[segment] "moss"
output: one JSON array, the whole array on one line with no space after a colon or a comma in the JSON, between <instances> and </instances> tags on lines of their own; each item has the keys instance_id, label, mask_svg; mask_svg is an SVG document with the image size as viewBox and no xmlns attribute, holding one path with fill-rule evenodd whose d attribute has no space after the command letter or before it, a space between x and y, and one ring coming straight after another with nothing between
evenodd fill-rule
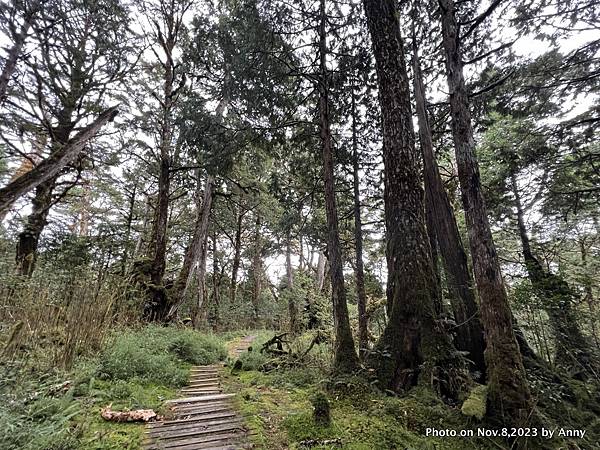
<instances>
[{"instance_id":1,"label":"moss","mask_svg":"<svg viewBox=\"0 0 600 450\"><path fill-rule=\"evenodd\" d=\"M311 403L313 408L313 418L316 424L323 426L328 426L331 422L329 401L325 393L321 392L317 392L311 399Z\"/></svg>"},{"instance_id":2,"label":"moss","mask_svg":"<svg viewBox=\"0 0 600 450\"><path fill-rule=\"evenodd\" d=\"M464 402L461 408L461 412L468 417L474 417L478 419L478 420L482 420L486 413L487 397L487 386L483 385L478 385L472 389L468 397Z\"/></svg>"},{"instance_id":3,"label":"moss","mask_svg":"<svg viewBox=\"0 0 600 450\"><path fill-rule=\"evenodd\" d=\"M496 444L475 438L467 440L460 438L435 438L426 436L427 428L446 428L459 430L469 427L467 420L459 411L444 404L431 389L419 387L412 390L403 398L386 396L369 387L368 382L357 377L346 377L342 379L335 379L339 386L328 391L331 419L329 424L315 422L311 400L316 392L320 392L319 381L324 376L316 377L314 382L301 387L282 381L296 377L295 370L283 370L266 373L244 370L237 375L228 374L224 381L227 392L240 392L237 398L237 407L247 419L247 424L254 434L254 443L258 449L301 449L300 442L307 439L342 439L342 448L354 450L385 450L393 448L462 450L498 448ZM331 448L322 446L313 449Z\"/></svg>"}]
</instances>

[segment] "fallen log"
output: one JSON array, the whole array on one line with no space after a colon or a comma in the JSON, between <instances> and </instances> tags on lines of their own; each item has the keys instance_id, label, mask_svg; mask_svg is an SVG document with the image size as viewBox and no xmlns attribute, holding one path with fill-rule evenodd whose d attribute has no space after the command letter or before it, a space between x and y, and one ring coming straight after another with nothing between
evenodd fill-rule
<instances>
[{"instance_id":1,"label":"fallen log","mask_svg":"<svg viewBox=\"0 0 600 450\"><path fill-rule=\"evenodd\" d=\"M111 409L112 404L101 409L101 417L107 421L122 423L123 422L151 422L161 420L161 418L155 411L147 409L128 411L115 411Z\"/></svg>"}]
</instances>

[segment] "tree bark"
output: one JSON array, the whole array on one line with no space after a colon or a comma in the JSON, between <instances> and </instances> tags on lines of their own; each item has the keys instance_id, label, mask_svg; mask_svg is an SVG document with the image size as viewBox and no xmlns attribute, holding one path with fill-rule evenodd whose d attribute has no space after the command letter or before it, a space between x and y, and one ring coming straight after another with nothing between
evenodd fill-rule
<instances>
[{"instance_id":1,"label":"tree bark","mask_svg":"<svg viewBox=\"0 0 600 450\"><path fill-rule=\"evenodd\" d=\"M475 148L468 96L463 74L461 54L459 47L459 32L453 0L440 0L441 19L450 101L453 137L463 204L465 212L474 271L480 298L481 317L485 335L486 347L485 355L488 379L490 413L503 418L508 423L517 426L524 425L529 418L532 407L531 396L521 357L513 329L512 316L505 289L487 215L487 209L482 195L478 163L475 153Z\"/></svg>"},{"instance_id":2,"label":"tree bark","mask_svg":"<svg viewBox=\"0 0 600 450\"><path fill-rule=\"evenodd\" d=\"M37 186L35 191L35 195L32 201L32 209L25 226L23 230L19 235L16 250L16 268L19 275L30 277L33 273L37 260L39 239L44 228L47 223L47 219L52 203L52 196L56 181L55 177Z\"/></svg>"},{"instance_id":3,"label":"tree bark","mask_svg":"<svg viewBox=\"0 0 600 450\"><path fill-rule=\"evenodd\" d=\"M317 265L317 288L319 292L322 292L324 287L325 275L326 265L327 261L325 256L323 252L319 250Z\"/></svg>"},{"instance_id":4,"label":"tree bark","mask_svg":"<svg viewBox=\"0 0 600 450\"><path fill-rule=\"evenodd\" d=\"M434 242L439 246L447 279L454 318L457 323L455 345L460 350L470 352L468 357L474 364L474 368L485 375L484 344L483 331L473 289L473 285L467 262L467 256L462 243L453 210L444 186L434 154L432 138L426 106L426 100L416 43L413 36L414 88L421 146L424 164L425 196L429 214L428 229L435 237Z\"/></svg>"},{"instance_id":5,"label":"tree bark","mask_svg":"<svg viewBox=\"0 0 600 450\"><path fill-rule=\"evenodd\" d=\"M335 192L333 151L330 129L328 75L326 64L327 47L326 38L326 21L325 0L320 0L319 52L320 56L319 103L320 134L322 151L324 191L327 225L327 245L331 278L335 336L333 370L337 373L350 373L358 367L358 359L355 349L349 319L343 273L343 265L340 246L338 226L338 219Z\"/></svg>"},{"instance_id":6,"label":"tree bark","mask_svg":"<svg viewBox=\"0 0 600 450\"><path fill-rule=\"evenodd\" d=\"M218 246L216 230L213 230L212 237L212 251L213 265L212 282L213 286L212 302L214 309L214 322L213 329L218 330L220 323L220 290L221 278L218 263L217 252Z\"/></svg>"},{"instance_id":7,"label":"tree bark","mask_svg":"<svg viewBox=\"0 0 600 450\"><path fill-rule=\"evenodd\" d=\"M289 324L291 334L295 334L299 331L298 310L291 291L293 288L294 282L293 275L293 271L291 259L291 238L289 230L286 237L286 249L285 253L286 259L286 288L288 291L288 302Z\"/></svg>"},{"instance_id":8,"label":"tree bark","mask_svg":"<svg viewBox=\"0 0 600 450\"><path fill-rule=\"evenodd\" d=\"M137 185L134 185L131 193L129 199L128 206L129 206L126 218L126 230L124 238L123 251L121 262L121 276L125 276L130 257L130 243L132 227L134 216L134 212L137 190Z\"/></svg>"},{"instance_id":9,"label":"tree bark","mask_svg":"<svg viewBox=\"0 0 600 450\"><path fill-rule=\"evenodd\" d=\"M555 343L555 365L566 370L573 376L580 378L587 378L596 376L600 374L598 356L594 354L591 343L581 331L573 306L576 297L575 293L563 278L544 269L539 261L533 254L526 228L521 198L517 182L516 175L511 173L511 184L517 212L517 224L527 273L533 287L544 303L544 307L549 317Z\"/></svg>"},{"instance_id":10,"label":"tree bark","mask_svg":"<svg viewBox=\"0 0 600 450\"><path fill-rule=\"evenodd\" d=\"M32 201L32 210L23 231L19 234L16 251L16 266L18 274L26 276L32 275L37 259L39 239L47 222L47 218L53 203L53 193L60 171L55 167L45 168L51 173L43 172L42 178L46 181L37 184L34 197ZM70 135L74 127L72 117L75 109L73 103L65 105L56 115L58 125L52 128L50 134L52 140L51 147L51 155L47 160L51 159L58 153L58 164L67 165L61 158L62 152L68 145ZM74 147L83 146L85 141L80 138ZM14 181L18 182L21 177L31 176L33 170ZM86 137L86 129L77 136Z\"/></svg>"},{"instance_id":11,"label":"tree bark","mask_svg":"<svg viewBox=\"0 0 600 450\"><path fill-rule=\"evenodd\" d=\"M389 321L368 360L383 388L394 390L408 389L420 380L430 383L433 368L438 367L446 371L447 395L455 395L453 370L459 364L449 338L437 323L434 305L436 290L436 280L432 263L430 246L425 227L423 193L420 183L418 153L415 148L409 87L396 2L392 0L363 0L375 57L383 131L384 193L386 228L386 257L388 265L388 295Z\"/></svg>"},{"instance_id":12,"label":"tree bark","mask_svg":"<svg viewBox=\"0 0 600 450\"><path fill-rule=\"evenodd\" d=\"M352 99L352 136L353 158L353 184L354 218L355 262L355 275L357 298L358 320L358 337L359 355L361 359L365 358L368 348L368 327L367 302L365 290L363 254L363 236L361 214L359 172L359 152L358 148L356 98L353 86Z\"/></svg>"},{"instance_id":13,"label":"tree bark","mask_svg":"<svg viewBox=\"0 0 600 450\"><path fill-rule=\"evenodd\" d=\"M21 175L4 187L0 189L0 213L5 213L18 198L43 183L47 183L46 187L52 184L51 180L58 176L61 170L78 156L88 141L107 123L113 120L118 112L118 106L115 106L105 111L92 123L75 135L72 139L61 142L56 141L51 155L31 170Z\"/></svg>"},{"instance_id":14,"label":"tree bark","mask_svg":"<svg viewBox=\"0 0 600 450\"><path fill-rule=\"evenodd\" d=\"M243 218L244 214L242 213L241 206L238 205L236 217L236 230L234 242L234 256L232 266L231 284L230 299L232 305L235 304L236 297L237 283L237 277L239 269L240 264L241 252L241 241Z\"/></svg>"},{"instance_id":15,"label":"tree bark","mask_svg":"<svg viewBox=\"0 0 600 450\"><path fill-rule=\"evenodd\" d=\"M192 238L185 251L183 263L171 292L169 294L172 299L172 304L169 309L166 318L172 320L175 316L178 310L184 302L192 284L194 267L202 261L203 257L206 253L206 243L208 234L209 220L212 208L215 178L211 175L207 175L204 188L202 202L197 202L196 218Z\"/></svg>"},{"instance_id":16,"label":"tree bark","mask_svg":"<svg viewBox=\"0 0 600 450\"><path fill-rule=\"evenodd\" d=\"M253 318L256 324L259 317L259 301L262 288L262 273L263 269L262 258L262 249L263 247L261 237L261 220L260 213L256 212L256 217L254 239L254 246L252 264L252 297L251 297L253 309Z\"/></svg>"}]
</instances>

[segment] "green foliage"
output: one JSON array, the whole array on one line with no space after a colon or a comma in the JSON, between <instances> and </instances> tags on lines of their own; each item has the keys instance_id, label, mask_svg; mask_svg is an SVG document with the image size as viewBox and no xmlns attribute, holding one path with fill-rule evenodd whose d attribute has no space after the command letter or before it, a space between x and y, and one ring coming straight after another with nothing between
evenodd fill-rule
<instances>
[{"instance_id":1,"label":"green foliage","mask_svg":"<svg viewBox=\"0 0 600 450\"><path fill-rule=\"evenodd\" d=\"M139 330L133 331L128 330L117 333L112 337L110 343L101 354L99 360L98 374L102 379L117 380L129 380L135 377L162 384L177 387L182 386L186 383L188 375L187 370L189 364L210 364L226 358L226 350L222 343L212 336L203 335L192 330L169 327L148 326Z\"/></svg>"},{"instance_id":2,"label":"green foliage","mask_svg":"<svg viewBox=\"0 0 600 450\"><path fill-rule=\"evenodd\" d=\"M40 377L34 372L26 370L21 366L6 364L0 372L0 447L4 450L74 450L79 448L77 444L78 430L70 427L70 423L81 411L81 407L73 398L73 388L66 384L62 383L62 379L56 374L50 373Z\"/></svg>"},{"instance_id":3,"label":"green foliage","mask_svg":"<svg viewBox=\"0 0 600 450\"><path fill-rule=\"evenodd\" d=\"M240 361L242 366L242 370L249 371L255 370L257 371L262 370L264 364L268 362L270 358L267 355L256 350L255 350L242 353L237 361Z\"/></svg>"}]
</instances>

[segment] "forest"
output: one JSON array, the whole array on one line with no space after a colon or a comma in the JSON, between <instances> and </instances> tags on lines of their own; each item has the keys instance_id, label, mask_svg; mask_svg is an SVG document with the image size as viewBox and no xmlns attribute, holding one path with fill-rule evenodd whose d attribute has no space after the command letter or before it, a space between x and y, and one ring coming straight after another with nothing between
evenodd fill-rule
<instances>
[{"instance_id":1,"label":"forest","mask_svg":"<svg viewBox=\"0 0 600 450\"><path fill-rule=\"evenodd\" d=\"M0 450L382 449L600 449L600 3L591 0L0 0Z\"/></svg>"}]
</instances>

